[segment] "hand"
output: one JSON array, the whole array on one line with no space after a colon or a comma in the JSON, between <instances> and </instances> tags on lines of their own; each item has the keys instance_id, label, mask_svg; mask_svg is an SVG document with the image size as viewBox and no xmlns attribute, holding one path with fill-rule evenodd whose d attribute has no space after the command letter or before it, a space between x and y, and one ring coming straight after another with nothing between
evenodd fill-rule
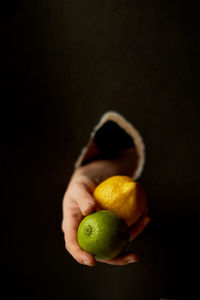
<instances>
[{"instance_id":1,"label":"hand","mask_svg":"<svg viewBox=\"0 0 200 300\"><path fill-rule=\"evenodd\" d=\"M74 257L77 262L90 266L94 266L96 263L94 256L82 250L78 244L77 235L78 226L83 218L94 211L99 209L98 205L92 195L95 188L101 181L113 175L116 175L119 171L119 166L122 171L122 166L124 167L122 156L121 156L116 159L110 160L100 160L92 162L76 170L73 175L66 190L63 201L63 214L62 229L64 233L66 249ZM99 261L114 265L123 265L138 261L138 256L132 252L127 254L123 254L115 258L108 260L97 260ZM145 226L149 223L150 219L147 215L148 211L146 206L143 215L138 222L134 226L130 228L130 242L144 230ZM127 152L126 157L127 159Z\"/></svg>"}]
</instances>

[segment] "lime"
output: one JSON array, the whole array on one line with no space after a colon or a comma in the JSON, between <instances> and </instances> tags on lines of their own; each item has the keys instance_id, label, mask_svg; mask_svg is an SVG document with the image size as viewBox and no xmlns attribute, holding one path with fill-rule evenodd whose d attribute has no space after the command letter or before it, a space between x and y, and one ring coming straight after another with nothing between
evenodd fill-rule
<instances>
[{"instance_id":1,"label":"lime","mask_svg":"<svg viewBox=\"0 0 200 300\"><path fill-rule=\"evenodd\" d=\"M129 232L128 227L124 220L119 217L114 213L110 211L106 210L100 210L89 215L84 218L81 222L78 229L77 235L79 244L82 249L87 252L93 254L96 258L105 260L115 257L121 253L127 245L129 237Z\"/></svg>"}]
</instances>

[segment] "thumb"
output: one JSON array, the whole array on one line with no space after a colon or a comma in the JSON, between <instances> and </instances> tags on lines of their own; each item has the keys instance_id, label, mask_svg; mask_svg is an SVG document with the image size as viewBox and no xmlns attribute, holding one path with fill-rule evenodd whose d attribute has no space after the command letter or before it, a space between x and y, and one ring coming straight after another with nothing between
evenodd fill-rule
<instances>
[{"instance_id":1,"label":"thumb","mask_svg":"<svg viewBox=\"0 0 200 300\"><path fill-rule=\"evenodd\" d=\"M78 200L77 198L77 202L80 208L82 215L86 216L94 211L98 208L98 204L92 195L86 192L84 193L82 193L81 198L80 196Z\"/></svg>"}]
</instances>

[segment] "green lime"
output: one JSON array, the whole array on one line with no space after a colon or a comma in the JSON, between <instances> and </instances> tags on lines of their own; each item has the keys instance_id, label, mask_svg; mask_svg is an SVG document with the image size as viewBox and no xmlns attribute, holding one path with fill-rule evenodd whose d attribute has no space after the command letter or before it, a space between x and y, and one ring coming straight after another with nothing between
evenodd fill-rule
<instances>
[{"instance_id":1,"label":"green lime","mask_svg":"<svg viewBox=\"0 0 200 300\"><path fill-rule=\"evenodd\" d=\"M110 259L117 256L123 251L126 246L128 242L129 236L129 232L128 227L124 220L120 218L114 213L110 211L106 210L100 210L89 215L84 218L80 224L77 232L78 242L81 248L85 251L92 254L99 259Z\"/></svg>"}]
</instances>

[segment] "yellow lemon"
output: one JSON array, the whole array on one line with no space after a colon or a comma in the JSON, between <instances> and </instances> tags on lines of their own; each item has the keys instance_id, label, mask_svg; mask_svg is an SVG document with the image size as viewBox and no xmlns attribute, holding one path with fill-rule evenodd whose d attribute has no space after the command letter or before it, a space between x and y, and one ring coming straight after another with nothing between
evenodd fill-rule
<instances>
[{"instance_id":1,"label":"yellow lemon","mask_svg":"<svg viewBox=\"0 0 200 300\"><path fill-rule=\"evenodd\" d=\"M143 213L146 206L146 196L144 192L139 183L133 181L133 179L127 176L118 175L110 177L99 184L95 189L93 195L96 200L100 206L101 209L109 210L117 214L121 218L125 220L128 226L135 224L139 219Z\"/></svg>"}]
</instances>

